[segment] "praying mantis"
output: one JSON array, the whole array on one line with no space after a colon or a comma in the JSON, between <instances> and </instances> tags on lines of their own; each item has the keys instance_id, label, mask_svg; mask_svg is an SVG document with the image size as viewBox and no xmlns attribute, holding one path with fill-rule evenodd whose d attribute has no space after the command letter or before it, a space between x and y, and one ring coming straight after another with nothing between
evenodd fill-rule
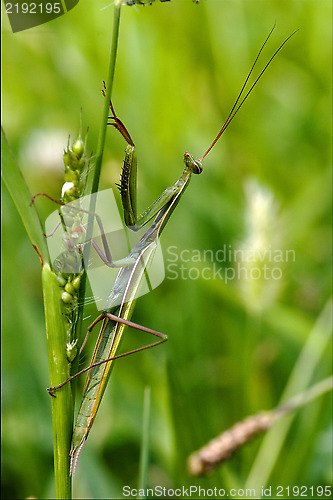
<instances>
[{"instance_id":1,"label":"praying mantis","mask_svg":"<svg viewBox=\"0 0 333 500\"><path fill-rule=\"evenodd\" d=\"M110 124L116 127L128 143L119 186L124 213L125 225L135 231L152 222L147 230L125 259L114 261L108 248L103 239L104 253L97 245L93 245L104 263L111 267L119 267L119 271L103 311L88 328L87 336L100 321L102 323L91 364L59 385L47 389L50 395L55 396L54 392L82 373L88 372L82 399L73 433L70 453L71 457L70 474L74 474L80 453L94 422L101 400L109 379L114 360L158 345L166 341L167 337L165 334L137 324L130 320L136 296L144 275L153 258L158 240L162 232L189 184L192 174L198 175L203 172L202 162L227 128L274 58L295 32L288 36L273 54L245 94L245 88L262 51L274 29L274 25L261 47L229 114L213 142L198 161L188 151L184 155L185 167L179 179L156 199L148 209L138 216L136 209L136 186L137 164L134 144L124 124L117 116L110 102L112 114ZM122 354L116 354L126 325L148 333L158 338L155 342ZM86 337L80 352L85 345Z\"/></svg>"}]
</instances>

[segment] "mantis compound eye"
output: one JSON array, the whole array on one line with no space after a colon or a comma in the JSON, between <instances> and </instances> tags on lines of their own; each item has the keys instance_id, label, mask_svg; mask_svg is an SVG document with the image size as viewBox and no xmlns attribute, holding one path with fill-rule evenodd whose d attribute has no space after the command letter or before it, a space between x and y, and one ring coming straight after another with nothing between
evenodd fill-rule
<instances>
[{"instance_id":1,"label":"mantis compound eye","mask_svg":"<svg viewBox=\"0 0 333 500\"><path fill-rule=\"evenodd\" d=\"M196 171L195 171L192 173L198 174L202 173L203 169L201 162L197 160L194 160L194 163L196 167Z\"/></svg>"}]
</instances>

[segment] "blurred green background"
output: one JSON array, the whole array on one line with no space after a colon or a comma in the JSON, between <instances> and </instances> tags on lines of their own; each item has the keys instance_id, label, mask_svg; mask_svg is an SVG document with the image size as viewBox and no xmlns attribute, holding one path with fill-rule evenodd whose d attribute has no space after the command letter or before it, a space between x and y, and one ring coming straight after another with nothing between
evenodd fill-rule
<instances>
[{"instance_id":1,"label":"blurred green background","mask_svg":"<svg viewBox=\"0 0 333 500\"><path fill-rule=\"evenodd\" d=\"M175 0L150 6L122 9L119 49L113 98L116 111L129 129L136 145L139 163L138 204L141 211L180 176L184 150L198 158L203 155L226 118L260 46L276 20L276 29L262 56L262 65L290 32L300 28L277 57L226 133L204 161L204 173L194 179L161 237L167 279L152 293L138 300L133 320L169 335L167 344L117 362L96 421L81 455L74 481L74 498L120 498L124 484L137 488L144 386L151 386L151 405L149 486L177 488L194 484L206 488L243 488L247 485L271 485L273 496L277 486L324 486L332 483L332 400L328 394L305 407L270 433L270 441L258 459L265 437L256 438L207 478L190 478L185 467L188 455L237 421L278 404L293 374L289 396L331 374L332 359L330 339L331 251L331 2L327 0L203 0L197 5L188 0ZM2 28L3 54L3 126L33 194L41 190L59 199L63 178L62 154L69 134L76 138L82 106L83 128L89 126L88 151L96 152L103 102L100 90L107 73L113 9L106 0L82 1L67 14L43 26L12 35L5 15ZM3 188L2 481L3 498L54 498L51 413L48 387L48 370L39 260L29 242L13 203ZM250 269L263 267L263 262L219 262L218 249L293 250L296 258L281 262L264 261L280 279L249 278ZM109 129L104 159L101 188L113 187L119 179L125 145L122 136ZM211 249L214 260L171 263L169 247L201 254ZM143 341L135 332L128 332L121 348L129 350ZM47 200L37 201L43 219L55 209ZM93 305L85 313L87 326L98 313ZM225 283L225 268L235 268L235 278ZM94 340L90 341L82 361L88 363ZM183 264L185 279L172 279ZM263 467L272 461L270 475ZM237 276L238 263L244 270Z\"/></svg>"}]
</instances>

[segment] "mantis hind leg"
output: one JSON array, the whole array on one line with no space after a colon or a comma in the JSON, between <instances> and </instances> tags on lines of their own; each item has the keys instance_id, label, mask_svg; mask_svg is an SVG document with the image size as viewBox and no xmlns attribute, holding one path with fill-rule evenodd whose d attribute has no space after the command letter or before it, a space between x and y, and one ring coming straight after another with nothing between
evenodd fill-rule
<instances>
[{"instance_id":1,"label":"mantis hind leg","mask_svg":"<svg viewBox=\"0 0 333 500\"><path fill-rule=\"evenodd\" d=\"M96 318L92 324L88 328L86 337L82 345L80 352L85 344L89 334L96 325L101 321L103 321L103 326L109 320L121 323L125 325L145 332L155 336L159 338L159 340L150 344L141 347L106 359L92 364L88 367L80 371L74 375L70 377L65 381L57 386L47 388L48 393L53 397L56 397L54 393L56 391L75 378L97 366L110 362L116 359L124 357L156 346L167 341L168 337L164 334L120 317L110 313L104 312Z\"/></svg>"}]
</instances>

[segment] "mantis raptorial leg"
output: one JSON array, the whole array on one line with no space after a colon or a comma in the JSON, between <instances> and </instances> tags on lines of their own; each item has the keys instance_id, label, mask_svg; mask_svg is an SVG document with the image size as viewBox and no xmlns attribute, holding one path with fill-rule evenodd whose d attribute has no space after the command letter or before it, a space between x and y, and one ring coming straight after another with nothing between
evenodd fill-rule
<instances>
[{"instance_id":1,"label":"mantis raptorial leg","mask_svg":"<svg viewBox=\"0 0 333 500\"><path fill-rule=\"evenodd\" d=\"M195 160L188 152L184 154L185 169L174 185L166 189L158 199L144 212L138 217L136 210L136 172L137 166L134 142L124 124L117 116L111 103L111 123L123 136L128 144L119 187L124 211L125 224L132 229L136 230L152 221L151 225L137 244L131 251L127 259L127 264L121 267L116 280L112 288L103 312L93 323L89 328L88 333L99 321L103 322L90 366L55 388L49 388L50 394L81 373L88 371L81 404L73 434L71 452L73 472L74 472L79 454L92 426L108 380L113 360L148 348L166 341L165 335L129 321L137 291L145 271L152 259L158 239L188 185L193 174L200 174L202 170L202 161L220 138L274 58L294 33L287 37L273 54L246 93L245 88L261 53L272 33L274 26L261 47L236 100L228 116L214 140L207 150L199 160ZM160 340L154 343L124 354L116 354L125 326L130 326L157 336ZM120 306L115 305L119 303L119 297L121 297Z\"/></svg>"}]
</instances>

